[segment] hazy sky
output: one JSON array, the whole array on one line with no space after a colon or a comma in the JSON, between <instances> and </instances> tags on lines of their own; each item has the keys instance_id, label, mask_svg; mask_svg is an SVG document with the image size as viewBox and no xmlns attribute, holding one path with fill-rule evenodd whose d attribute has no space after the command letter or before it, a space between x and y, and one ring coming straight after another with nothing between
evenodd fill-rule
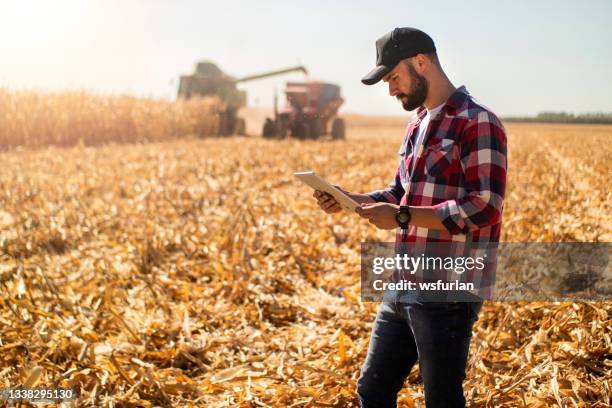
<instances>
[{"instance_id":1,"label":"hazy sky","mask_svg":"<svg viewBox=\"0 0 612 408\"><path fill-rule=\"evenodd\" d=\"M344 111L378 114L402 114L400 103L387 95L387 85L363 86L360 78L375 65L375 39L397 26L420 27L434 38L443 67L455 85L464 84L477 99L501 115L533 114L543 110L592 111L612 111L612 0L562 1L332 1L274 1L66 0L16 1L0 0L0 87L56 90L82 88L101 93L124 93L161 98L175 98L179 74L189 74L198 60L211 60L228 74L240 76L302 63L309 69L311 78L340 84L345 100ZM299 73L242 85L249 93L249 103L254 106L271 106L275 87L281 92L285 81L303 79Z\"/></svg>"}]
</instances>

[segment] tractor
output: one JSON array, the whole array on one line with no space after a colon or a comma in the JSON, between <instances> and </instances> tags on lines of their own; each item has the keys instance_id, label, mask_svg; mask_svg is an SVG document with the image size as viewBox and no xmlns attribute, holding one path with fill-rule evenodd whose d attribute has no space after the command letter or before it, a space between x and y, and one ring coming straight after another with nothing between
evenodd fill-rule
<instances>
[{"instance_id":1,"label":"tractor","mask_svg":"<svg viewBox=\"0 0 612 408\"><path fill-rule=\"evenodd\" d=\"M235 134L244 135L246 131L246 124L243 118L237 116L238 110L246 105L246 92L237 89L236 84L249 81L283 74L291 72L300 71L307 75L307 70L302 66L297 66L265 73L238 78L237 79L227 75L212 62L202 61L197 64L194 74L181 76L178 93L178 98L188 99L194 96L217 96L224 104L224 108L219 114L219 135L230 135Z\"/></svg>"},{"instance_id":2,"label":"tractor","mask_svg":"<svg viewBox=\"0 0 612 408\"><path fill-rule=\"evenodd\" d=\"M339 108L344 101L340 94L340 87L334 84L312 81L302 83L294 82L287 82L285 92L287 103L285 107L280 110L278 108L278 99L276 95L274 101L274 118L267 118L264 124L262 134L264 138L284 138L290 136L300 139L316 139L327 134L331 134L332 139L345 139L345 123L343 119L336 117ZM331 120L331 129L328 128Z\"/></svg>"}]
</instances>

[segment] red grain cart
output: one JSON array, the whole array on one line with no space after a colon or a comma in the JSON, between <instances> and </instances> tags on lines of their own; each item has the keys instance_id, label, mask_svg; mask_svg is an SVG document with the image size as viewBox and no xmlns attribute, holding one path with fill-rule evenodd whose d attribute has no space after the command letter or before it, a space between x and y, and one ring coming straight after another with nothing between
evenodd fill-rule
<instances>
[{"instance_id":1,"label":"red grain cart","mask_svg":"<svg viewBox=\"0 0 612 408\"><path fill-rule=\"evenodd\" d=\"M339 108L344 101L340 94L340 89L338 85L314 81L302 82L288 82L285 90L287 106L279 111L275 97L275 119L267 118L263 128L263 136L267 138L284 138L289 135L302 139L316 139L326 134L331 134L333 139L343 139L345 135L345 123L343 119L336 117ZM331 129L328 128L331 121Z\"/></svg>"}]
</instances>

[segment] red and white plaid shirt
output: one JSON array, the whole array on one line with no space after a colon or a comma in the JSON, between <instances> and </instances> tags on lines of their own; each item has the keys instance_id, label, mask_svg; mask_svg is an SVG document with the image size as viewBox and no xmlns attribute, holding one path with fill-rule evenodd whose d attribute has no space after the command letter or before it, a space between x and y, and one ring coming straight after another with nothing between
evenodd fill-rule
<instances>
[{"instance_id":1,"label":"red and white plaid shirt","mask_svg":"<svg viewBox=\"0 0 612 408\"><path fill-rule=\"evenodd\" d=\"M424 107L418 109L417 118L409 123L401 146L398 152L400 156L395 176L386 189L367 193L374 201L413 206L432 206L446 230L429 229L412 225L406 230L397 229L396 243L412 243L416 247L427 247L427 243L462 242L486 244L499 242L506 181L507 155L505 128L494 113L474 100L463 85L451 95L437 115L431 119L419 152L412 151L421 121L427 113ZM416 156L416 161L413 174L408 173Z\"/></svg>"}]
</instances>

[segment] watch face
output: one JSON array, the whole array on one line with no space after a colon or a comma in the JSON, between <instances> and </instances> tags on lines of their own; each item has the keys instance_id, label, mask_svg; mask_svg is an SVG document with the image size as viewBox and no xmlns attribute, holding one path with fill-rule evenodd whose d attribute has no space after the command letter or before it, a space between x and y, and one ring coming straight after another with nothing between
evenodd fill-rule
<instances>
[{"instance_id":1,"label":"watch face","mask_svg":"<svg viewBox=\"0 0 612 408\"><path fill-rule=\"evenodd\" d=\"M409 219L409 214L405 213L399 213L398 216L398 221L402 223L407 222Z\"/></svg>"}]
</instances>

